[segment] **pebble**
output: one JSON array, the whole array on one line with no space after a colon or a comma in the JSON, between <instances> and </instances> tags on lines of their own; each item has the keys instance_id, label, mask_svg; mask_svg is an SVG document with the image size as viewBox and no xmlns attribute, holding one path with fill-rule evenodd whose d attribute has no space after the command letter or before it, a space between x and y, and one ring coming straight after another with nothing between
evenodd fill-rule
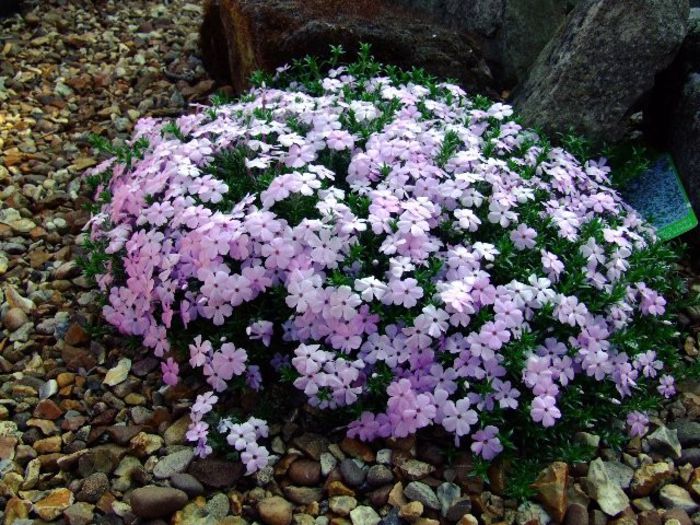
<instances>
[{"instance_id":1,"label":"pebble","mask_svg":"<svg viewBox=\"0 0 700 525\"><path fill-rule=\"evenodd\" d=\"M381 464L371 466L367 472L366 479L367 483L371 486L376 487L388 484L394 482L394 476L392 471L386 466Z\"/></svg>"},{"instance_id":2,"label":"pebble","mask_svg":"<svg viewBox=\"0 0 700 525\"><path fill-rule=\"evenodd\" d=\"M322 476L326 476L338 465L338 461L330 452L325 452L320 454L319 459L321 468L321 472Z\"/></svg>"},{"instance_id":3,"label":"pebble","mask_svg":"<svg viewBox=\"0 0 700 525\"><path fill-rule=\"evenodd\" d=\"M422 503L418 501L413 501L402 506L399 511L399 516L404 519L410 522L414 522L421 517L424 511L424 507Z\"/></svg>"},{"instance_id":4,"label":"pebble","mask_svg":"<svg viewBox=\"0 0 700 525\"><path fill-rule=\"evenodd\" d=\"M668 454L675 459L681 458L682 448L678 438L677 431L676 429L671 429L665 426L660 426L646 438L647 443L651 450L654 450L664 454Z\"/></svg>"},{"instance_id":5,"label":"pebble","mask_svg":"<svg viewBox=\"0 0 700 525\"><path fill-rule=\"evenodd\" d=\"M603 511L609 516L615 516L622 512L629 504L629 499L620 486L612 482L602 459L598 458L590 463L588 473L585 481L587 494L595 500Z\"/></svg>"},{"instance_id":6,"label":"pebble","mask_svg":"<svg viewBox=\"0 0 700 525\"><path fill-rule=\"evenodd\" d=\"M659 499L663 506L668 509L679 508L690 514L694 513L698 510L699 506L693 499L687 490L680 486L673 484L664 485L659 492Z\"/></svg>"},{"instance_id":7,"label":"pebble","mask_svg":"<svg viewBox=\"0 0 700 525\"><path fill-rule=\"evenodd\" d=\"M154 518L167 517L185 506L188 500L187 494L181 490L168 487L148 486L135 489L131 494L130 500L131 508L136 516L150 519Z\"/></svg>"},{"instance_id":8,"label":"pebble","mask_svg":"<svg viewBox=\"0 0 700 525\"><path fill-rule=\"evenodd\" d=\"M461 488L457 484L449 482L444 482L439 485L436 490L437 497L440 503L441 516L446 517L449 510L453 505L461 496Z\"/></svg>"},{"instance_id":9,"label":"pebble","mask_svg":"<svg viewBox=\"0 0 700 525\"><path fill-rule=\"evenodd\" d=\"M174 473L170 478L170 482L173 487L184 491L191 499L204 493L204 487L195 477L187 473Z\"/></svg>"},{"instance_id":10,"label":"pebble","mask_svg":"<svg viewBox=\"0 0 700 525\"><path fill-rule=\"evenodd\" d=\"M167 455L161 458L155 466L153 473L156 478L161 479L166 479L177 473L180 473L185 471L194 457L194 452L190 447Z\"/></svg>"},{"instance_id":11,"label":"pebble","mask_svg":"<svg viewBox=\"0 0 700 525\"><path fill-rule=\"evenodd\" d=\"M433 465L414 459L409 459L399 464L399 471L403 474L406 479L414 481L422 479L434 472L435 468Z\"/></svg>"},{"instance_id":12,"label":"pebble","mask_svg":"<svg viewBox=\"0 0 700 525\"><path fill-rule=\"evenodd\" d=\"M119 360L118 364L107 372L103 381L106 386L115 386L125 381L131 368L131 360L127 358L124 358Z\"/></svg>"},{"instance_id":13,"label":"pebble","mask_svg":"<svg viewBox=\"0 0 700 525\"><path fill-rule=\"evenodd\" d=\"M228 514L230 509L229 498L225 494L219 493L216 494L207 502L206 507L207 514L211 517L217 520L221 520Z\"/></svg>"},{"instance_id":14,"label":"pebble","mask_svg":"<svg viewBox=\"0 0 700 525\"><path fill-rule=\"evenodd\" d=\"M212 458L206 458L193 461L188 469L188 473L192 475L202 484L209 487L218 489L233 486L235 482L243 476L244 472L244 468L241 463L228 461Z\"/></svg>"},{"instance_id":15,"label":"pebble","mask_svg":"<svg viewBox=\"0 0 700 525\"><path fill-rule=\"evenodd\" d=\"M26 313L22 309L18 307L14 307L9 309L5 314L2 320L5 328L11 332L14 332L28 322L28 317Z\"/></svg>"},{"instance_id":16,"label":"pebble","mask_svg":"<svg viewBox=\"0 0 700 525\"><path fill-rule=\"evenodd\" d=\"M409 500L418 501L430 509L438 510L442 507L434 491L425 483L418 481L413 481L406 486L403 492L404 496Z\"/></svg>"},{"instance_id":17,"label":"pebble","mask_svg":"<svg viewBox=\"0 0 700 525\"><path fill-rule=\"evenodd\" d=\"M321 479L321 464L317 461L306 459L298 459L291 464L288 470L287 475L294 484L304 486L313 486L319 483Z\"/></svg>"},{"instance_id":18,"label":"pebble","mask_svg":"<svg viewBox=\"0 0 700 525\"><path fill-rule=\"evenodd\" d=\"M63 515L68 525L92 525L94 522L94 505L83 502L77 502L66 508Z\"/></svg>"},{"instance_id":19,"label":"pebble","mask_svg":"<svg viewBox=\"0 0 700 525\"><path fill-rule=\"evenodd\" d=\"M50 491L47 495L43 497L32 506L34 511L41 519L48 521L52 521L59 517L64 511L74 503L74 496L72 492L65 488L61 488Z\"/></svg>"},{"instance_id":20,"label":"pebble","mask_svg":"<svg viewBox=\"0 0 700 525\"><path fill-rule=\"evenodd\" d=\"M340 462L340 471L345 482L352 487L359 487L364 483L367 473L367 467L361 460L346 458Z\"/></svg>"},{"instance_id":21,"label":"pebble","mask_svg":"<svg viewBox=\"0 0 700 525\"><path fill-rule=\"evenodd\" d=\"M676 430L677 434L677 438L680 444L683 448L690 447L700 444L700 421L681 420L670 424L669 428Z\"/></svg>"},{"instance_id":22,"label":"pebble","mask_svg":"<svg viewBox=\"0 0 700 525\"><path fill-rule=\"evenodd\" d=\"M380 517L374 509L368 506L358 506L350 512L351 521L353 525L377 525L381 521Z\"/></svg>"},{"instance_id":23,"label":"pebble","mask_svg":"<svg viewBox=\"0 0 700 525\"><path fill-rule=\"evenodd\" d=\"M356 508L359 502L353 497L349 496L334 496L329 499L329 508L335 513L341 516L348 516L352 510Z\"/></svg>"},{"instance_id":24,"label":"pebble","mask_svg":"<svg viewBox=\"0 0 700 525\"><path fill-rule=\"evenodd\" d=\"M565 516L564 521L564 525L589 525L589 515L587 507L578 503L571 503L568 507Z\"/></svg>"},{"instance_id":25,"label":"pebble","mask_svg":"<svg viewBox=\"0 0 700 525\"><path fill-rule=\"evenodd\" d=\"M109 488L109 480L106 474L101 472L97 472L87 477L83 482L82 487L77 496L78 501L92 503L96 503Z\"/></svg>"},{"instance_id":26,"label":"pebble","mask_svg":"<svg viewBox=\"0 0 700 525\"><path fill-rule=\"evenodd\" d=\"M273 496L261 500L257 505L257 509L261 519L266 525L290 525L292 518L292 505L282 497L277 496Z\"/></svg>"}]
</instances>

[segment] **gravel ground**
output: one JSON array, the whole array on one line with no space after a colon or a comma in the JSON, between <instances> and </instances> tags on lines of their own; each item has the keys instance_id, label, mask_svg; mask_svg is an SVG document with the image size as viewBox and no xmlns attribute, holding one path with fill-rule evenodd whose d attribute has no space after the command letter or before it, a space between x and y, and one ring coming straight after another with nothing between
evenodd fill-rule
<instances>
[{"instance_id":1,"label":"gravel ground","mask_svg":"<svg viewBox=\"0 0 700 525\"><path fill-rule=\"evenodd\" d=\"M467 454L449 458L426 436L370 446L324 433L310 425L303 411L292 412L285 423L273 426L271 445L277 462L253 478L242 477L241 465L221 459L196 460L184 441L191 390L184 386L162 390L157 361L119 339L93 336L84 329L95 319L95 295L76 264L87 214L79 173L97 162L86 138L93 132L112 139L126 137L139 116L172 116L186 111L187 102L206 100L213 87L198 58L199 4L180 1L107 1L93 3L45 2L30 4L23 15L0 20L0 320L0 518L4 524L65 523L72 525L150 523L206 524L329 525L385 525L458 523L462 525L535 525L553 520L573 525L700 525L700 384L686 384L683 393L661 413L653 436L631 442L622 453L600 448L600 458L589 464L554 464L544 471L536 486L537 502L521 504L504 496L502 468L492 468L489 483L470 476L471 464ZM684 320L691 334L684 349L689 358L697 357L697 311ZM595 444L597 437L583 434L580 439Z\"/></svg>"}]
</instances>

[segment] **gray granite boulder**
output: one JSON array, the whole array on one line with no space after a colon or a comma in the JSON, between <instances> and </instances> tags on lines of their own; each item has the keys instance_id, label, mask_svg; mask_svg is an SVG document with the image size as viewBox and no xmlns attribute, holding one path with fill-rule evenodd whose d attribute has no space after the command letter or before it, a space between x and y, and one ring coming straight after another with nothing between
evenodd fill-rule
<instances>
[{"instance_id":1,"label":"gray granite boulder","mask_svg":"<svg viewBox=\"0 0 700 525\"><path fill-rule=\"evenodd\" d=\"M582 0L573 10L567 21L540 54L527 79L514 93L514 103L527 124L538 126L550 133L576 131L598 142L615 142L625 135L629 116L636 111L640 102L653 86L656 74L668 67L674 58L686 34L689 10L688 0Z\"/></svg>"}]
</instances>

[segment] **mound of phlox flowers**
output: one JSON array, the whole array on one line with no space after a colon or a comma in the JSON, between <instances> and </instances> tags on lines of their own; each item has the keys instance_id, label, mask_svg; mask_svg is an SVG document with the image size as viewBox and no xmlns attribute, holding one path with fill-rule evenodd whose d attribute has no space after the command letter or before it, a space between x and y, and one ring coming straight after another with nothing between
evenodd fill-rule
<instances>
[{"instance_id":1,"label":"mound of phlox flowers","mask_svg":"<svg viewBox=\"0 0 700 525\"><path fill-rule=\"evenodd\" d=\"M267 423L257 418L230 418L216 408L229 389L263 390L282 376L307 396L310 406L349 413L348 435L364 440L406 436L431 425L442 427L460 445L489 460L513 445L516 436L544 436L560 427L586 429L610 416L627 417L629 430L638 436L647 431L648 420L638 399L675 394L674 378L669 372L675 354L664 292L670 286L653 230L608 185L609 168L600 160L583 163L514 122L510 106L469 97L458 86L434 81L419 72L404 73L378 67L366 55L353 65L333 68L326 76L282 70L268 84L256 87L238 101L201 109L171 122L146 118L138 122L129 152L102 163L89 174L102 182L97 191L99 209L90 224L97 281L107 298L103 316L122 333L135 336L162 361L163 382L174 386L182 375L200 374L211 389L194 399L188 436L202 457L211 453L211 432L222 434L252 473L268 464Z\"/></svg>"}]
</instances>

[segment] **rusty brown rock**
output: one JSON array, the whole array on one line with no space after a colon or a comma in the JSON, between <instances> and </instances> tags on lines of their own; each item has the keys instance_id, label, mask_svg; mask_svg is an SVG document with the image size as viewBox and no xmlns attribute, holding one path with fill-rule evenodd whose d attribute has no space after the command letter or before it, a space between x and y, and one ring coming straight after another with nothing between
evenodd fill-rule
<instances>
[{"instance_id":1,"label":"rusty brown rock","mask_svg":"<svg viewBox=\"0 0 700 525\"><path fill-rule=\"evenodd\" d=\"M409 69L414 66L423 68L430 73L443 78L453 78L471 91L493 94L491 74L473 38L463 33L453 31L397 6L388 0L362 0L351 2L340 0L211 0L208 4L201 32L201 44L206 65L212 75L230 83L239 92L247 88L249 76L257 69L273 72L275 68L307 55L328 56L331 45L341 45L352 56L357 52L360 43L371 43L373 55L382 62Z\"/></svg>"},{"instance_id":2,"label":"rusty brown rock","mask_svg":"<svg viewBox=\"0 0 700 525\"><path fill-rule=\"evenodd\" d=\"M630 487L631 492L634 497L644 497L649 495L664 481L672 477L673 473L673 468L665 462L661 462L645 465L635 471L633 477Z\"/></svg>"},{"instance_id":3,"label":"rusty brown rock","mask_svg":"<svg viewBox=\"0 0 700 525\"><path fill-rule=\"evenodd\" d=\"M568 464L561 462L554 462L542 471L532 487L537 493L537 498L557 522L561 523L564 519L567 510L568 502L567 490L568 478Z\"/></svg>"}]
</instances>

